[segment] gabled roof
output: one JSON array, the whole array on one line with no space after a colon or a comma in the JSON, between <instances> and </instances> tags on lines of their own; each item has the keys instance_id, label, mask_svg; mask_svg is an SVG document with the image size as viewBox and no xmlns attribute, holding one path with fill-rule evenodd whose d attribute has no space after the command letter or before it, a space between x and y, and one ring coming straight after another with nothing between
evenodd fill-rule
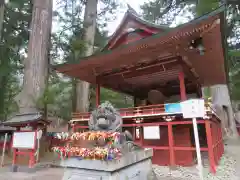
<instances>
[{"instance_id":1,"label":"gabled roof","mask_svg":"<svg viewBox=\"0 0 240 180\"><path fill-rule=\"evenodd\" d=\"M103 51L106 50L108 50L111 45L112 44L113 44L124 34L128 33L128 30L131 29L135 30L136 29L141 29L151 33L154 34L161 32L163 32L171 28L165 25L157 25L153 23L147 21L141 18L141 16L129 5L128 4L128 9L125 14L121 22L117 28L110 38L107 44L103 49Z\"/></svg>"},{"instance_id":2,"label":"gabled roof","mask_svg":"<svg viewBox=\"0 0 240 180\"><path fill-rule=\"evenodd\" d=\"M35 112L31 113L21 114L14 115L14 116L10 118L6 121L1 124L9 126L15 126L15 125L17 126L27 124L35 123L39 121L46 121L44 120L43 119L43 115L39 112ZM47 120L46 122L48 122Z\"/></svg>"},{"instance_id":3,"label":"gabled roof","mask_svg":"<svg viewBox=\"0 0 240 180\"><path fill-rule=\"evenodd\" d=\"M17 128L6 126L0 126L0 132L11 131L15 131L16 129Z\"/></svg>"}]
</instances>

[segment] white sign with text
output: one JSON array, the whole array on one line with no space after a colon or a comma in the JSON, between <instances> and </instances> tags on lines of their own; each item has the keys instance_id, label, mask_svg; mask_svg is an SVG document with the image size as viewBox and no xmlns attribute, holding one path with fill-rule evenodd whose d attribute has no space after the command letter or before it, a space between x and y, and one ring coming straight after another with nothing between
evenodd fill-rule
<instances>
[{"instance_id":1,"label":"white sign with text","mask_svg":"<svg viewBox=\"0 0 240 180\"><path fill-rule=\"evenodd\" d=\"M35 132L14 132L13 138L13 142L12 146L13 148L26 149L34 149L35 147L35 140L36 142Z\"/></svg>"},{"instance_id":2,"label":"white sign with text","mask_svg":"<svg viewBox=\"0 0 240 180\"><path fill-rule=\"evenodd\" d=\"M160 127L158 126L147 126L143 127L144 140L145 139L160 139Z\"/></svg>"},{"instance_id":3,"label":"white sign with text","mask_svg":"<svg viewBox=\"0 0 240 180\"><path fill-rule=\"evenodd\" d=\"M184 118L192 118L203 117L205 116L205 112L204 99L191 99L189 100L188 100L181 102L181 108L183 115Z\"/></svg>"}]
</instances>

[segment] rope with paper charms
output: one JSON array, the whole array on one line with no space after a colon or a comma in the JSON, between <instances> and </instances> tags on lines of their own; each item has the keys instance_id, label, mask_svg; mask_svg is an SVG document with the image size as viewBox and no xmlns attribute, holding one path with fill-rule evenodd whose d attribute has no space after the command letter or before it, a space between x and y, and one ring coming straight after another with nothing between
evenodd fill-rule
<instances>
[{"instance_id":1,"label":"rope with paper charms","mask_svg":"<svg viewBox=\"0 0 240 180\"><path fill-rule=\"evenodd\" d=\"M121 157L121 149L119 148L120 142L120 138L121 134L117 132L107 132L99 131L95 132L93 131L89 131L87 132L82 133L64 134L58 135L57 137L64 140L68 139L68 143L63 147L53 147L53 151L59 155L59 157L67 158L70 157L77 157L80 159L106 160L108 160L117 159Z\"/></svg>"}]
</instances>

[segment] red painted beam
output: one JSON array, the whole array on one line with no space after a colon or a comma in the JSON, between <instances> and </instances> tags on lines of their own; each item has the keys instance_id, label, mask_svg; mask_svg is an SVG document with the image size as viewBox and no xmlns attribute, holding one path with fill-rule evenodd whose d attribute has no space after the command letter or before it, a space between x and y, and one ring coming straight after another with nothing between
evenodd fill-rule
<instances>
[{"instance_id":1,"label":"red painted beam","mask_svg":"<svg viewBox=\"0 0 240 180\"><path fill-rule=\"evenodd\" d=\"M159 150L169 150L169 147L165 146L153 146L145 145L141 147L145 148L149 148ZM141 145L138 143L137 143L137 144Z\"/></svg>"},{"instance_id":2,"label":"red painted beam","mask_svg":"<svg viewBox=\"0 0 240 180\"><path fill-rule=\"evenodd\" d=\"M166 64L170 62L178 60L178 63L183 63L180 61L180 57L176 56L171 56L169 55L164 58L158 59L155 58L156 60L153 59L140 62L138 64L134 64L126 66L120 67L119 71L115 72L111 69L108 71L103 72L99 77L103 77L115 75L121 73L119 74L123 74L127 72L131 72L134 71L139 68L148 68L146 67L162 64Z\"/></svg>"},{"instance_id":3,"label":"red painted beam","mask_svg":"<svg viewBox=\"0 0 240 180\"><path fill-rule=\"evenodd\" d=\"M191 124L193 123L190 121L175 121L177 122L171 121L173 122L158 122L146 123L142 123L136 124L138 123L128 124L124 124L121 126L126 127L137 127L152 126L167 126L168 124L175 125ZM88 127L89 126L75 125L74 124L74 129L80 128L87 129ZM203 120L198 120L197 123L199 124L203 124L206 122Z\"/></svg>"},{"instance_id":4,"label":"red painted beam","mask_svg":"<svg viewBox=\"0 0 240 180\"><path fill-rule=\"evenodd\" d=\"M173 149L175 150L184 151L194 151L197 149L194 147L175 147L174 145ZM208 148L200 148L201 151L208 151Z\"/></svg>"}]
</instances>

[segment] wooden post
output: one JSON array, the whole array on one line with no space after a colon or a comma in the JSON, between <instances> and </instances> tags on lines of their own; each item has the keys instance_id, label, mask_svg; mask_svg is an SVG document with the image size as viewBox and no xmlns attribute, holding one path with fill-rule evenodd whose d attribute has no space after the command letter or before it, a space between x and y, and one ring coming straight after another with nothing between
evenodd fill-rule
<instances>
[{"instance_id":1,"label":"wooden post","mask_svg":"<svg viewBox=\"0 0 240 180\"><path fill-rule=\"evenodd\" d=\"M180 72L178 78L179 76L180 88L180 93L181 101L187 100L186 91L185 85L184 74L183 72Z\"/></svg>"},{"instance_id":2,"label":"wooden post","mask_svg":"<svg viewBox=\"0 0 240 180\"><path fill-rule=\"evenodd\" d=\"M216 167L214 158L213 143L212 138L211 125L209 121L207 121L209 120L205 121L206 133L207 140L208 150L208 154L210 166L210 169L212 173L216 173Z\"/></svg>"},{"instance_id":3,"label":"wooden post","mask_svg":"<svg viewBox=\"0 0 240 180\"><path fill-rule=\"evenodd\" d=\"M175 165L175 160L174 147L174 143L173 134L172 123L171 125L168 121L167 125L168 123L168 133L169 147L170 161L170 165L173 166Z\"/></svg>"},{"instance_id":4,"label":"wooden post","mask_svg":"<svg viewBox=\"0 0 240 180\"><path fill-rule=\"evenodd\" d=\"M97 84L96 87L96 109L100 104L100 88L101 88L99 84Z\"/></svg>"},{"instance_id":5,"label":"wooden post","mask_svg":"<svg viewBox=\"0 0 240 180\"><path fill-rule=\"evenodd\" d=\"M6 147L6 146L8 134L6 132L5 134L4 142L2 152L1 162L1 166L0 166L1 168L4 164L4 160Z\"/></svg>"}]
</instances>

